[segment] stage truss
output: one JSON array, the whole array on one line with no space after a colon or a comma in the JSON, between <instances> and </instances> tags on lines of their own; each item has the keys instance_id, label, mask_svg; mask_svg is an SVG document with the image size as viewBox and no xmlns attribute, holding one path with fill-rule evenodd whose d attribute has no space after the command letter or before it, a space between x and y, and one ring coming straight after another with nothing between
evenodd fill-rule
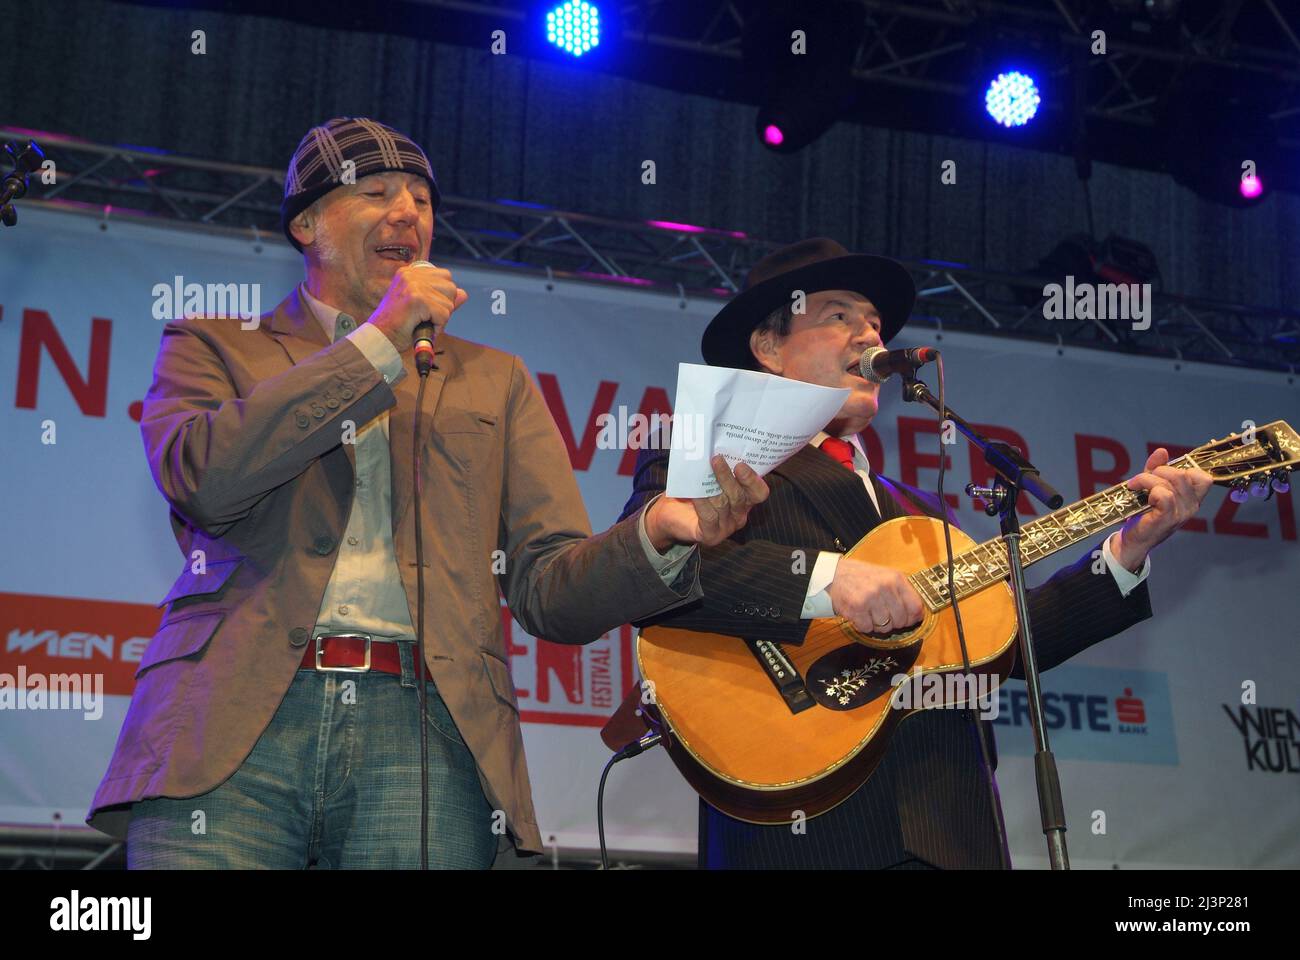
<instances>
[{"instance_id":1,"label":"stage truss","mask_svg":"<svg viewBox=\"0 0 1300 960\"><path fill-rule=\"evenodd\" d=\"M724 300L739 289L750 266L782 243L748 237L744 233L688 225L619 220L510 200L489 200L445 195L437 219L432 257L448 264L470 264L597 283L625 284L679 298ZM1300 312L1269 306L1228 303L1162 292L1154 293L1149 329L1134 330L1132 324L1098 319L1048 319L1043 308L1043 276L1003 273L957 263L901 258L916 282L920 297L909 329L915 341L949 330L1040 341L1134 354L1296 373L1300 363ZM51 133L0 127L0 139L20 145L32 136L55 164L56 182L43 185L35 175L27 198L18 202L19 225L5 230L4 243L21 242L23 207L55 208L110 221L143 222L246 238L254 247L286 243L278 226L284 171L181 156L147 148L99 144Z\"/></svg>"}]
</instances>

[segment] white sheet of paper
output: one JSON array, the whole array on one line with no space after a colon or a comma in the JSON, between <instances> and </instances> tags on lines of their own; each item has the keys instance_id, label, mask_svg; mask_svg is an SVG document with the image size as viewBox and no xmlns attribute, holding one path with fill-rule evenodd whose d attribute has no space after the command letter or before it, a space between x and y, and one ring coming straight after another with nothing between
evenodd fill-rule
<instances>
[{"instance_id":1,"label":"white sheet of paper","mask_svg":"<svg viewBox=\"0 0 1300 960\"><path fill-rule=\"evenodd\" d=\"M851 391L845 388L831 388L759 372L685 363L680 363L675 403L666 495L681 498L712 497L720 492L709 461L714 454L722 454L733 469L738 462L744 462L760 475L765 475L799 450L833 418Z\"/></svg>"}]
</instances>

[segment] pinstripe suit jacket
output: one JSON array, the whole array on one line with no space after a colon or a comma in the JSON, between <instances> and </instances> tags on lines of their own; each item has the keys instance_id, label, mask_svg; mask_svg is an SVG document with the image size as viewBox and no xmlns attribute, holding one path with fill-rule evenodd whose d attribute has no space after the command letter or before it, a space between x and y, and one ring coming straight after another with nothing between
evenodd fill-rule
<instances>
[{"instance_id":1,"label":"pinstripe suit jacket","mask_svg":"<svg viewBox=\"0 0 1300 960\"><path fill-rule=\"evenodd\" d=\"M795 835L789 826L759 826L732 819L700 801L700 866L743 868L884 868L916 857L941 868L1001 866L998 831L971 711L928 709L900 723L883 760L869 780L841 805L807 822L805 835ZM859 478L813 446L807 446L767 476L770 498L751 511L747 524L729 540L701 552L702 601L643 622L799 645L811 621L799 619L817 551L849 549L877 524L907 513L873 474L871 479L884 516L878 513ZM1091 573L1092 550L1028 594L1039 670L1052 668L1077 653L1152 615L1146 580L1124 598L1112 576ZM638 458L633 493L622 514L628 517L667 485L668 450L645 449ZM792 574L793 548L806 550L806 573ZM937 497L914 491L930 515L939 516ZM991 747L993 727L984 720ZM1024 678L1018 663L1012 677Z\"/></svg>"}]
</instances>

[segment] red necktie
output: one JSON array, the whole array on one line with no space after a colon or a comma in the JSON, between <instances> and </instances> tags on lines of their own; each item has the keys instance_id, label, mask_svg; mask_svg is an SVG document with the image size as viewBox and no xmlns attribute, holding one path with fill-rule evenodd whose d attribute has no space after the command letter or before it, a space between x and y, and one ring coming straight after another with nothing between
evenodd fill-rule
<instances>
[{"instance_id":1,"label":"red necktie","mask_svg":"<svg viewBox=\"0 0 1300 960\"><path fill-rule=\"evenodd\" d=\"M854 448L850 442L838 438L826 437L818 448L850 471L854 471L853 460Z\"/></svg>"}]
</instances>

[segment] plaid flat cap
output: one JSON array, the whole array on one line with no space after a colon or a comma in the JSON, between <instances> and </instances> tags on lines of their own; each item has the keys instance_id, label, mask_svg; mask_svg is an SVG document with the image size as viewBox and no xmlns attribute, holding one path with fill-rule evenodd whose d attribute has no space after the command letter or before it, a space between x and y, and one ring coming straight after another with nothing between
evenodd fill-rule
<instances>
[{"instance_id":1,"label":"plaid flat cap","mask_svg":"<svg viewBox=\"0 0 1300 960\"><path fill-rule=\"evenodd\" d=\"M429 182L434 213L440 204L440 193L429 161L423 150L407 136L380 122L366 118L343 117L333 119L309 130L300 142L288 166L281 209L282 230L291 244L301 252L302 248L290 233L289 224L301 212L322 196L344 183L345 171L350 171L352 183L370 174L392 171L401 171L424 177Z\"/></svg>"}]
</instances>

